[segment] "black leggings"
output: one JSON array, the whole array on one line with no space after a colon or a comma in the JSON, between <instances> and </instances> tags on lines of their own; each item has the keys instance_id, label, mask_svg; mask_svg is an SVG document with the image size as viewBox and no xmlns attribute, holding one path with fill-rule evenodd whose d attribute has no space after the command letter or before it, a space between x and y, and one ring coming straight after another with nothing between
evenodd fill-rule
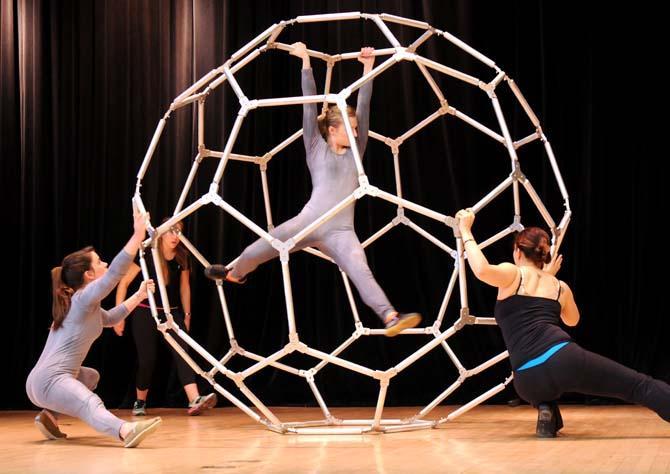
<instances>
[{"instance_id":1,"label":"black leggings","mask_svg":"<svg viewBox=\"0 0 670 474\"><path fill-rule=\"evenodd\" d=\"M514 386L519 395L534 406L544 402L550 402L557 399L565 392L575 392L592 395L616 398L644 406L654 411L666 421L670 421L670 385L640 373L597 354L585 350L572 341L560 350L544 363L535 367L514 373Z\"/></svg>"},{"instance_id":2,"label":"black leggings","mask_svg":"<svg viewBox=\"0 0 670 474\"><path fill-rule=\"evenodd\" d=\"M149 388L155 366L159 339L163 339L162 334L157 329L155 321L151 316L150 309L138 306L131 318L133 336L138 355L138 367L135 387L139 390L145 390ZM180 381L184 386L195 382L195 373L179 354L170 345L170 350L175 360ZM179 310L173 310L172 314L175 321L181 328L185 329L183 313ZM185 351L189 346L171 331L169 332Z\"/></svg>"}]
</instances>

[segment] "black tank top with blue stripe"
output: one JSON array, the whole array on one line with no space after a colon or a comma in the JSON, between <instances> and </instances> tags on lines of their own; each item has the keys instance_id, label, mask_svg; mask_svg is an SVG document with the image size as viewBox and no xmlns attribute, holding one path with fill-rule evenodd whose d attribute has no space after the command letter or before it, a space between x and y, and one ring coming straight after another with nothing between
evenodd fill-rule
<instances>
[{"instance_id":1,"label":"black tank top with blue stripe","mask_svg":"<svg viewBox=\"0 0 670 474\"><path fill-rule=\"evenodd\" d=\"M512 368L516 370L527 361L539 356L553 346L562 342L571 341L570 337L560 326L560 320L561 306L558 300L560 296L560 285L557 299L519 294L519 290L523 283L523 273L520 268L520 283L515 294L496 302L494 313L496 321L502 332L504 341L509 353Z\"/></svg>"}]
</instances>

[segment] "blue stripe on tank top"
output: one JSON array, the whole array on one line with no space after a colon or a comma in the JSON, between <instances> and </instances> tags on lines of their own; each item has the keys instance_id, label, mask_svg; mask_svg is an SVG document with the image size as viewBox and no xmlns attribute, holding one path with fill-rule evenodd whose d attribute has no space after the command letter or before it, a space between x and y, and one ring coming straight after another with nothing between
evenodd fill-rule
<instances>
[{"instance_id":1,"label":"blue stripe on tank top","mask_svg":"<svg viewBox=\"0 0 670 474\"><path fill-rule=\"evenodd\" d=\"M550 348L541 355L525 363L515 371L521 371L540 365L544 363L558 351L570 342L566 341L555 345Z\"/></svg>"}]
</instances>

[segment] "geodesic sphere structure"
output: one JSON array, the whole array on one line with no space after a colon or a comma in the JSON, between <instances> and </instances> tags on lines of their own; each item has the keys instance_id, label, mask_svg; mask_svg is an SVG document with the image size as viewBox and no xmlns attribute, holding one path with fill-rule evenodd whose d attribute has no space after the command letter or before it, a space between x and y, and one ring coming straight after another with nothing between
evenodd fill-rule
<instances>
[{"instance_id":1,"label":"geodesic sphere structure","mask_svg":"<svg viewBox=\"0 0 670 474\"><path fill-rule=\"evenodd\" d=\"M553 253L560 247L571 216L568 195L550 145L537 117L515 83L493 61L455 37L424 22L392 15L353 12L303 16L274 24L232 55L223 65L209 72L175 99L156 129L138 174L133 204L140 209L146 208L140 190L169 116L190 104L197 109L198 150L171 219L151 229L144 247L155 246L158 237L205 206L216 206L275 248L281 264L287 319L288 343L270 355L258 355L238 345L221 281L215 285L231 347L221 359L213 356L176 324L168 312L164 323L159 319L154 295L150 295L150 303L157 326L166 339L197 373L207 379L218 392L256 421L278 433L349 433L388 432L437 427L457 417L501 391L513 379L511 375L473 400L441 418L429 418L430 413L468 378L507 358L506 351L473 368L466 368L449 344L449 339L467 325L495 325L494 318L471 315L469 310L464 247L455 218L406 199L403 195L399 157L403 143L436 120L458 120L480 132L482 139L491 140L507 152L510 164L509 172L497 186L470 207L476 214L511 188L513 214L509 225L479 244L485 247L522 228L521 189L525 191L551 231ZM428 340L416 351L386 370L371 369L342 357L343 351L363 336L380 336L385 330L366 327L360 319L347 274L341 274L353 315L353 333L330 353L315 349L301 341L295 318L289 265L291 253L300 241L364 195L388 202L397 207L396 217L361 243L366 248L399 224L406 226L454 259L454 267L439 310L428 326L405 330L401 335L414 335ZM436 111L399 136L389 137L370 130L369 137L388 146L393 159L396 189L390 193L374 185L365 173L349 121L343 120L352 148L359 184L354 192L306 227L284 241L272 236L273 222L267 173L273 158L303 134L298 130L262 156L252 156L233 152L244 119L254 110L264 108L280 109L298 104L335 104L345 111L347 98L364 84L383 74L401 62L414 63L432 91L437 105ZM341 21L371 21L388 41L389 47L375 50L375 55L385 59L363 76L338 92L331 92L332 70L342 62L356 60L358 52L330 54L308 49L309 57L325 62L327 70L323 93L318 95L261 99L248 98L236 79L236 73L263 54L271 52L286 54L293 48L279 40L284 30L296 24L336 22ZM404 419L388 419L383 416L387 391L392 380L433 349L444 351L459 374L455 381L416 414ZM281 420L247 386L246 380L268 366L291 374L308 384L323 415L323 419L307 422L286 422ZM369 419L347 420L333 416L318 388L317 375L329 363L379 382L379 393L373 415ZM258 166L261 175L267 228L260 226L223 198L222 180L230 159ZM533 141L541 141L565 210L557 224L528 177L524 175L517 151ZM211 91L224 86L232 88L239 102L238 114L222 150L208 150L205 140L205 107ZM444 75L470 86L488 97L498 126L491 128L452 106L433 74ZM481 79L423 56L421 46L432 37L446 41L490 68L490 77ZM507 86L527 117L530 134L515 140L511 135L496 90ZM201 163L205 158L219 161L208 191L192 203L186 202ZM445 243L412 220L411 213L422 215L449 228L453 235L453 242ZM298 369L282 361L283 357L296 352L313 357L318 362L309 369ZM403 46L389 28L389 24L403 25L417 32L415 41ZM171 308L157 252L153 252L162 308ZM205 371L174 339L181 338L212 366ZM460 308L458 319L447 328L443 317L453 297ZM179 237L204 268L211 263L184 234ZM228 364L236 356L253 362L245 370L233 371ZM218 374L233 381L240 393L236 395L219 384L214 377ZM305 248L306 252L330 261L328 256L313 248ZM143 252L139 253L144 279L149 278Z\"/></svg>"}]
</instances>

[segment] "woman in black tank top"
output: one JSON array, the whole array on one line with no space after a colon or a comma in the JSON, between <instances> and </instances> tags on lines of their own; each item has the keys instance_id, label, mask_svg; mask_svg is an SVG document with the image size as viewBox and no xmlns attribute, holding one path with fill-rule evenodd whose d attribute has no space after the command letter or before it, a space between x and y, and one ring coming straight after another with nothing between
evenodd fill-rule
<instances>
[{"instance_id":1,"label":"woman in black tank top","mask_svg":"<svg viewBox=\"0 0 670 474\"><path fill-rule=\"evenodd\" d=\"M499 289L494 314L496 322L500 326L514 372L514 386L519 396L538 408L537 437L554 437L563 426L563 421L556 402L564 392L575 392L616 398L650 408L666 421L670 421L670 386L601 356L585 350L572 341L561 325L575 326L579 322L580 314L569 286L554 277L563 262L561 256L551 259L549 234L537 227L526 228L516 236L513 254L514 263L490 264L479 248L471 232L475 216L471 210L461 210L456 215L463 245L470 268L478 279Z\"/></svg>"}]
</instances>

